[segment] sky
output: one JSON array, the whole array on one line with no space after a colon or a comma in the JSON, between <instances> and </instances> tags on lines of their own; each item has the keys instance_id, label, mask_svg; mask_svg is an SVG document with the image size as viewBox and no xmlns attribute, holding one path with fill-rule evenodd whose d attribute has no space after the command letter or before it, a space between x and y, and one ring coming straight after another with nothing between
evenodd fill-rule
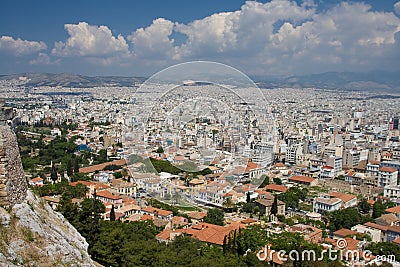
<instances>
[{"instance_id":1,"label":"sky","mask_svg":"<svg viewBox=\"0 0 400 267\"><path fill-rule=\"evenodd\" d=\"M46 0L37 1L25 0L1 0L0 5L0 74L10 74L28 72L73 73L87 75L149 76L169 66L188 61L205 60L227 64L251 76L298 75L338 71L366 72L371 71L400 71L400 1L382 0L348 1L326 0L282 0L260 1L218 0L189 1L185 0L141 0L137 1L75 0L64 1Z\"/></svg>"}]
</instances>

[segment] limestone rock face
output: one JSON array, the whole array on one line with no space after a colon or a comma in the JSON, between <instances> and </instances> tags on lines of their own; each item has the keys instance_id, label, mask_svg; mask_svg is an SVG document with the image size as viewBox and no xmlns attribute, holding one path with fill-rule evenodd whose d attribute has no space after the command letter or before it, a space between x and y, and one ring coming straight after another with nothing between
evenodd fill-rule
<instances>
[{"instance_id":1,"label":"limestone rock face","mask_svg":"<svg viewBox=\"0 0 400 267\"><path fill-rule=\"evenodd\" d=\"M0 266L59 266L95 266L87 252L88 244L82 236L77 231L60 213L53 211L51 207L38 197L28 190L26 200L19 204L14 205L10 212L0 207Z\"/></svg>"},{"instance_id":2,"label":"limestone rock face","mask_svg":"<svg viewBox=\"0 0 400 267\"><path fill-rule=\"evenodd\" d=\"M12 110L0 106L0 266L36 266L40 267L67 266L88 266L95 266L87 252L88 244L78 232L60 213L56 212L46 203L27 189L27 182L25 178L15 134L4 121L13 118Z\"/></svg>"},{"instance_id":3,"label":"limestone rock face","mask_svg":"<svg viewBox=\"0 0 400 267\"><path fill-rule=\"evenodd\" d=\"M20 157L16 136L8 125L0 125L0 198L2 197L5 200L0 199L0 203L5 206L12 206L15 204L20 203L25 200L27 188L27 183L23 169L22 164ZM8 205L4 205L5 201Z\"/></svg>"}]
</instances>

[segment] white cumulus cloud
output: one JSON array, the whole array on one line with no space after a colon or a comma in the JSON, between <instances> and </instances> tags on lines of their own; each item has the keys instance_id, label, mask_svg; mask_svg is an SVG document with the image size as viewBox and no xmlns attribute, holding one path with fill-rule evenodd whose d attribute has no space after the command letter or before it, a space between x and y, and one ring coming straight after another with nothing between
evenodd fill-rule
<instances>
[{"instance_id":1,"label":"white cumulus cloud","mask_svg":"<svg viewBox=\"0 0 400 267\"><path fill-rule=\"evenodd\" d=\"M291 0L273 0L266 3L247 1L239 10L212 14L204 18L185 23L176 22L161 18L156 19L148 26L134 30L126 39L122 35L115 36L107 26L90 25L84 22L64 25L70 37L64 42L56 42L51 55L62 57L79 56L85 57L93 63L113 66L115 63L133 66L139 65L153 66L153 69L188 60L213 60L232 65L252 74L272 73L277 74L312 73L327 71L364 71L378 69L399 69L400 48L400 19L395 13L399 14L400 2L396 3L392 12L376 11L369 5L362 2L341 2L333 6L325 6L320 9L321 1L304 0L301 5Z\"/></svg>"},{"instance_id":2,"label":"white cumulus cloud","mask_svg":"<svg viewBox=\"0 0 400 267\"><path fill-rule=\"evenodd\" d=\"M39 53L37 58L29 61L29 64L34 65L47 65L58 64L59 62L59 60L52 61L51 57L48 54L44 53Z\"/></svg>"},{"instance_id":3,"label":"white cumulus cloud","mask_svg":"<svg viewBox=\"0 0 400 267\"><path fill-rule=\"evenodd\" d=\"M397 1L394 5L394 9L395 13L398 13L396 14L400 15L400 0L398 3Z\"/></svg>"},{"instance_id":4,"label":"white cumulus cloud","mask_svg":"<svg viewBox=\"0 0 400 267\"><path fill-rule=\"evenodd\" d=\"M56 42L52 52L53 55L64 57L74 56L105 57L112 57L118 54L125 54L129 53L129 48L127 43L122 35L114 36L111 31L107 26L102 26L90 25L85 22L80 22L77 24L67 24L63 27L67 30L69 37L66 42Z\"/></svg>"},{"instance_id":5,"label":"white cumulus cloud","mask_svg":"<svg viewBox=\"0 0 400 267\"><path fill-rule=\"evenodd\" d=\"M128 40L130 40L133 44L133 49L135 53L139 58L143 56L147 59L157 59L161 60L167 58L174 58L174 40L169 38L173 31L174 27L174 23L168 20L160 18L153 21L151 25L145 28L140 28L128 36Z\"/></svg>"},{"instance_id":6,"label":"white cumulus cloud","mask_svg":"<svg viewBox=\"0 0 400 267\"><path fill-rule=\"evenodd\" d=\"M2 51L18 56L33 54L39 51L47 49L47 45L43 42L42 42L23 40L19 38L15 39L13 37L9 36L2 36L0 39L0 51Z\"/></svg>"}]
</instances>

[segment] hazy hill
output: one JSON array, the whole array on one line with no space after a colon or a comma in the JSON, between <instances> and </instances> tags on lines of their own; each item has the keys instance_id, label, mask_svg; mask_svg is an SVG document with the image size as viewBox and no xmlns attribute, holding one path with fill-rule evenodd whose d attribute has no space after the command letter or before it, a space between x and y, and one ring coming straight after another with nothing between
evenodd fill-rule
<instances>
[{"instance_id":1,"label":"hazy hill","mask_svg":"<svg viewBox=\"0 0 400 267\"><path fill-rule=\"evenodd\" d=\"M359 73L355 72L327 72L318 74L287 76L256 76L252 77L259 87L264 88L290 87L303 88L321 88L330 89L384 92L400 94L400 72L395 72L376 71L372 72ZM17 79L20 77L27 77L29 80L27 86L50 86L73 87L116 86L132 86L144 82L147 78L139 77L105 76L97 76L93 77L74 74L70 74L64 73L60 74L38 73L21 73L23 74L7 75L0 76L0 79ZM229 76L224 78L229 80Z\"/></svg>"},{"instance_id":2,"label":"hazy hill","mask_svg":"<svg viewBox=\"0 0 400 267\"><path fill-rule=\"evenodd\" d=\"M287 77L264 77L259 76L254 79L258 81L258 85L265 88L288 87L296 87L303 88L307 87L348 90L375 91L379 91L395 93L400 93L400 73L394 72L375 71L375 72L358 73L354 72L328 72L319 74L291 76Z\"/></svg>"},{"instance_id":3,"label":"hazy hill","mask_svg":"<svg viewBox=\"0 0 400 267\"><path fill-rule=\"evenodd\" d=\"M145 80L145 78L137 77L104 76L98 76L92 77L75 74L63 73L59 74L41 73L21 73L23 74L7 75L1 76L0 79L17 79L20 77L26 77L30 80L27 83L28 86L48 86L75 87L82 88L85 87L108 86L132 86Z\"/></svg>"}]
</instances>

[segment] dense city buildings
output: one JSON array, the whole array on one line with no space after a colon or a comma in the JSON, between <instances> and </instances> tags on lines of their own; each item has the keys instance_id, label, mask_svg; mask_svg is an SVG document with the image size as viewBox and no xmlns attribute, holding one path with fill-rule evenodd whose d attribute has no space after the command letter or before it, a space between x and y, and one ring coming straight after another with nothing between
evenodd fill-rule
<instances>
[{"instance_id":1,"label":"dense city buildings","mask_svg":"<svg viewBox=\"0 0 400 267\"><path fill-rule=\"evenodd\" d=\"M80 88L66 87L28 86L24 77L12 80L1 80L0 88L4 105L14 109L15 117L9 124L15 129L19 139L22 158L29 186L43 194L43 199L57 210L64 205L62 193L53 195L46 193L45 188L66 183L73 188L85 187L84 197L101 201L105 207L100 218L127 222L150 221L164 229L155 238L160 242L170 243L180 235L188 235L203 242L225 247L228 238L240 230L261 224L270 234L299 233L312 244L337 246L338 240L346 240L361 251L371 243L388 242L399 243L399 212L390 207L400 205L399 169L400 145L398 122L398 103L389 98L379 98L377 93L325 90L314 88L296 89L292 88L258 89L263 98L250 95L245 101L231 90L217 90L214 85L186 83L175 87L155 103L156 95L163 91L163 84L152 84L150 93L138 95L138 86ZM373 216L367 222L360 220L337 229L330 214L337 214L355 210L364 216ZM220 226L209 222L205 217L214 207L225 211ZM59 141L66 147L49 157L45 156L57 147ZM83 198L72 198L73 203L79 206ZM235 88L243 94L250 88ZM349 236L369 238L354 241ZM382 206L378 212L377 204Z\"/></svg>"}]
</instances>

